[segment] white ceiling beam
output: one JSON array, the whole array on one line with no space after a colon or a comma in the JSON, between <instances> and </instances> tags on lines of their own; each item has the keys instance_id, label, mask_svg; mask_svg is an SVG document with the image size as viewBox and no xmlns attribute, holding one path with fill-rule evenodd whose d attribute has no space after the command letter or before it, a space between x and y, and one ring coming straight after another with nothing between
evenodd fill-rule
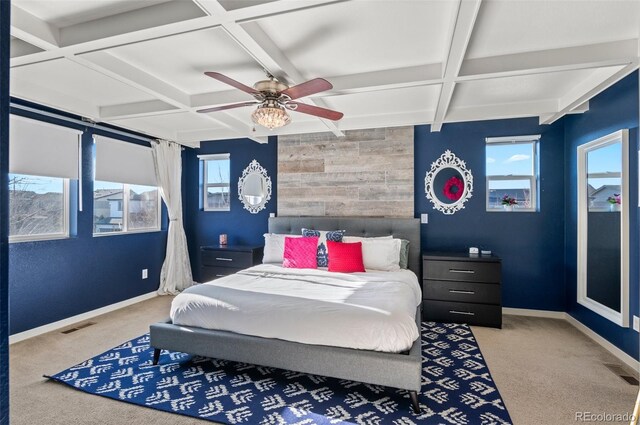
<instances>
[{"instance_id":1,"label":"white ceiling beam","mask_svg":"<svg viewBox=\"0 0 640 425\"><path fill-rule=\"evenodd\" d=\"M248 7L244 7L226 12L230 20L240 23L255 20L259 17L275 16L297 11L310 9L331 4L344 2L348 0L290 0L288 1L274 1ZM203 0L193 0L198 4ZM208 6L204 8L209 9Z\"/></svg>"},{"instance_id":2,"label":"white ceiling beam","mask_svg":"<svg viewBox=\"0 0 640 425\"><path fill-rule=\"evenodd\" d=\"M473 30L481 3L481 0L460 0L456 21L445 65L444 74L444 82L442 85L434 119L430 130L435 132L440 130L444 121L452 99L455 86L455 82L459 74Z\"/></svg>"},{"instance_id":3,"label":"white ceiling beam","mask_svg":"<svg viewBox=\"0 0 640 425\"><path fill-rule=\"evenodd\" d=\"M138 31L151 29L204 17L202 11L191 2L183 1L169 1L139 9L69 26L61 29L60 34L61 46L68 46L84 44L95 41L137 32Z\"/></svg>"},{"instance_id":4,"label":"white ceiling beam","mask_svg":"<svg viewBox=\"0 0 640 425\"><path fill-rule=\"evenodd\" d=\"M162 26L150 28L130 33L114 35L103 39L98 39L33 54L19 57L11 59L11 67L18 67L62 57L67 57L88 52L104 50L123 45L143 42L149 40L172 36L178 34L212 28L219 26L219 20L215 17L206 16L204 17Z\"/></svg>"},{"instance_id":5,"label":"white ceiling beam","mask_svg":"<svg viewBox=\"0 0 640 425\"><path fill-rule=\"evenodd\" d=\"M261 136L253 135L250 137L242 137L235 133L227 130L213 129L199 129L197 130L190 130L178 131L176 135L178 138L186 143L198 143L202 141L217 140L231 140L235 139L248 138L260 144L268 144L268 136Z\"/></svg>"},{"instance_id":6,"label":"white ceiling beam","mask_svg":"<svg viewBox=\"0 0 640 425\"><path fill-rule=\"evenodd\" d=\"M247 42L253 45L253 54L260 57L261 61L270 58L275 61L274 65L288 78L289 82L296 84L304 82L307 78L301 74L256 22L250 22L241 27L237 24L232 25L234 38L242 43ZM339 129L336 123L330 120L320 119L327 128L338 137L344 137L344 133ZM325 100L318 98L312 99L306 98L305 102L312 105L331 109L331 107ZM272 68L266 68L270 73Z\"/></svg>"},{"instance_id":7,"label":"white ceiling beam","mask_svg":"<svg viewBox=\"0 0 640 425\"><path fill-rule=\"evenodd\" d=\"M442 82L442 64L431 64L418 66L362 73L347 75L337 76L326 78L334 86L332 90L319 96L326 97L337 95L357 93L393 89L439 84Z\"/></svg>"},{"instance_id":8,"label":"white ceiling beam","mask_svg":"<svg viewBox=\"0 0 640 425\"><path fill-rule=\"evenodd\" d=\"M514 54L472 59L468 59L463 62L460 74L456 81L464 81L505 77L585 69L629 64L637 58L639 44L637 39L632 39L611 42Z\"/></svg>"},{"instance_id":9,"label":"white ceiling beam","mask_svg":"<svg viewBox=\"0 0 640 425\"><path fill-rule=\"evenodd\" d=\"M321 93L313 97L316 102L320 98L325 98L338 95L358 93L428 85L441 83L441 64L411 67L330 77L326 78L335 87L330 91ZM195 108L202 108L252 100L250 96L237 90L225 90L191 95L190 105Z\"/></svg>"},{"instance_id":10,"label":"white ceiling beam","mask_svg":"<svg viewBox=\"0 0 640 425\"><path fill-rule=\"evenodd\" d=\"M132 118L151 116L183 112L183 110L160 100L149 100L151 101L146 101L123 104L103 106L99 107L100 120L112 120Z\"/></svg>"},{"instance_id":11,"label":"white ceiling beam","mask_svg":"<svg viewBox=\"0 0 640 425\"><path fill-rule=\"evenodd\" d=\"M491 119L502 119L528 117L556 112L558 109L558 103L555 99L537 101L502 104L477 105L461 108L450 109L447 115L447 122L458 122L479 121Z\"/></svg>"},{"instance_id":12,"label":"white ceiling beam","mask_svg":"<svg viewBox=\"0 0 640 425\"><path fill-rule=\"evenodd\" d=\"M58 48L60 44L60 30L56 27L42 20L20 8L12 3L11 8L11 35L43 50L50 50Z\"/></svg>"},{"instance_id":13,"label":"white ceiling beam","mask_svg":"<svg viewBox=\"0 0 640 425\"><path fill-rule=\"evenodd\" d=\"M611 86L639 68L637 59L632 63L623 67L609 76L604 78L601 73L596 73L585 80L581 81L577 86L559 100L559 111L551 115L540 116L540 124L551 124L574 109Z\"/></svg>"},{"instance_id":14,"label":"white ceiling beam","mask_svg":"<svg viewBox=\"0 0 640 425\"><path fill-rule=\"evenodd\" d=\"M238 24L232 14L226 11L222 5L216 0L196 0L197 4L207 13L213 16L219 16L223 19L221 24L225 32L265 70L280 79L289 83L300 83L307 79L302 75L262 29L257 22L248 22L243 25ZM343 137L344 135L333 121L321 119L325 126L338 137ZM312 100L307 98L306 102L312 105L328 108L327 103L320 99ZM290 7L287 11L291 11Z\"/></svg>"},{"instance_id":15,"label":"white ceiling beam","mask_svg":"<svg viewBox=\"0 0 640 425\"><path fill-rule=\"evenodd\" d=\"M145 92L170 105L187 112L195 112L189 103L191 98L187 94L151 75L107 52L101 51L70 57L70 60L102 73L115 79ZM251 137L252 128L227 114L223 112L214 117L210 115L202 115L207 118L230 128L235 131L239 137ZM109 119L100 117L101 121Z\"/></svg>"},{"instance_id":16,"label":"white ceiling beam","mask_svg":"<svg viewBox=\"0 0 640 425\"><path fill-rule=\"evenodd\" d=\"M102 73L122 82L152 95L165 102L180 108L188 107L189 96L172 85L161 80L126 61L123 60L106 51L99 51L75 56L68 58L86 67Z\"/></svg>"}]
</instances>

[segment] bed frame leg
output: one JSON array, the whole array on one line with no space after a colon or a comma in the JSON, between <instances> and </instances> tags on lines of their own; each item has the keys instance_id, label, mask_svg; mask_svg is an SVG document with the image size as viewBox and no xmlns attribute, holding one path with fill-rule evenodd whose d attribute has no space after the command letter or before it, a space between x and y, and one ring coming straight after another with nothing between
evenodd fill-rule
<instances>
[{"instance_id":1,"label":"bed frame leg","mask_svg":"<svg viewBox=\"0 0 640 425\"><path fill-rule=\"evenodd\" d=\"M409 393L414 413L416 414L420 414L421 412L420 405L419 407L418 395L416 391L409 391Z\"/></svg>"},{"instance_id":2,"label":"bed frame leg","mask_svg":"<svg viewBox=\"0 0 640 425\"><path fill-rule=\"evenodd\" d=\"M154 349L153 358L153 365L157 365L159 361L159 358L161 353L161 349Z\"/></svg>"}]
</instances>

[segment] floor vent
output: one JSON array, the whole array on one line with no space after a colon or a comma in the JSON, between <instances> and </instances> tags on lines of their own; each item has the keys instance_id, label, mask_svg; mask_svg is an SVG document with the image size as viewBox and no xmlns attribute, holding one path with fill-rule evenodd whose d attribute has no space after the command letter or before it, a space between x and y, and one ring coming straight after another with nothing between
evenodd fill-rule
<instances>
[{"instance_id":1,"label":"floor vent","mask_svg":"<svg viewBox=\"0 0 640 425\"><path fill-rule=\"evenodd\" d=\"M72 328L67 329L63 331L60 332L63 334L69 334L76 331L80 330L93 325L96 323L94 322L86 322L81 324L80 324Z\"/></svg>"},{"instance_id":2,"label":"floor vent","mask_svg":"<svg viewBox=\"0 0 640 425\"><path fill-rule=\"evenodd\" d=\"M631 385L639 385L638 379L631 374L621 366L617 364L604 364L605 368L606 367L626 382Z\"/></svg>"}]
</instances>

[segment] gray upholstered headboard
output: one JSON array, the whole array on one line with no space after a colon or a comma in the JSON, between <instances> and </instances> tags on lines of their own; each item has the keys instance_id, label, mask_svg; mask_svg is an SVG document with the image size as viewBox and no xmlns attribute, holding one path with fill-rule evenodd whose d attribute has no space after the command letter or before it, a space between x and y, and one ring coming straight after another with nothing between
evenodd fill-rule
<instances>
[{"instance_id":1,"label":"gray upholstered headboard","mask_svg":"<svg viewBox=\"0 0 640 425\"><path fill-rule=\"evenodd\" d=\"M419 219L411 218L378 218L356 217L270 217L268 227L270 233L287 234L300 234L302 228L322 230L346 230L346 235L353 236L370 237L391 235L396 238L406 239L410 242L408 267L420 278L420 259L421 255L420 232L420 224Z\"/></svg>"}]
</instances>

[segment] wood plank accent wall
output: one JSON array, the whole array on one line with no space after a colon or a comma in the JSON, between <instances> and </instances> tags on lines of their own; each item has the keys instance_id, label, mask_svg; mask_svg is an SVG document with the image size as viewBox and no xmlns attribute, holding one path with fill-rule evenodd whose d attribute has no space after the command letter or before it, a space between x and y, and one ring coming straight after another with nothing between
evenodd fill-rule
<instances>
[{"instance_id":1,"label":"wood plank accent wall","mask_svg":"<svg viewBox=\"0 0 640 425\"><path fill-rule=\"evenodd\" d=\"M277 183L278 216L345 216L414 217L414 126L400 127L346 131L344 138L338 139L331 132L297 135L278 136L278 176Z\"/></svg>"}]
</instances>

